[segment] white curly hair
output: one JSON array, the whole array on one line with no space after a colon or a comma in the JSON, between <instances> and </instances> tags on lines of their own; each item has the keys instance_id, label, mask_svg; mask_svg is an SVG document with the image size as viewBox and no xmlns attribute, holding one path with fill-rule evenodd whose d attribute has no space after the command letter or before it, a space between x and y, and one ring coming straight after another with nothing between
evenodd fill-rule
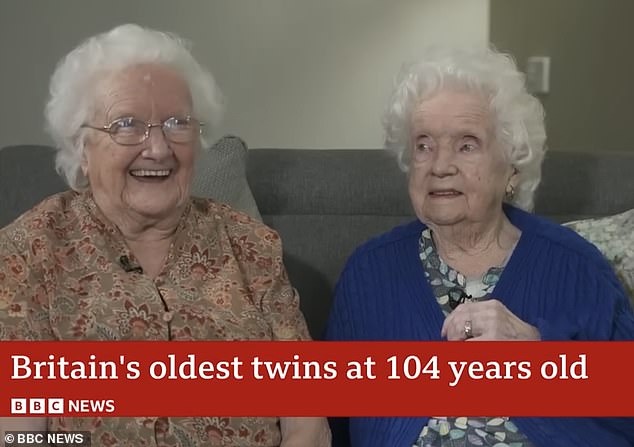
<instances>
[{"instance_id":1,"label":"white curly hair","mask_svg":"<svg viewBox=\"0 0 634 447\"><path fill-rule=\"evenodd\" d=\"M189 51L189 43L176 35L145 28L135 24L125 24L87 39L65 56L58 64L50 82L50 96L45 109L46 128L56 145L56 169L72 189L81 190L88 187L88 179L83 175L80 166L84 143L81 127L94 112L99 93L96 87L99 80L115 71L139 64L149 63L169 66L178 72L188 84L193 103L193 115L212 129L207 135L201 135L201 147L208 147L214 127L218 125L222 114L222 98L212 75L197 62Z\"/></svg>"},{"instance_id":2,"label":"white curly hair","mask_svg":"<svg viewBox=\"0 0 634 447\"><path fill-rule=\"evenodd\" d=\"M426 50L418 62L404 67L397 79L383 118L385 137L385 147L396 154L399 166L408 172L411 154L411 115L414 108L421 100L428 99L443 88L466 90L483 94L488 101L494 122L497 140L506 150L507 159L517 171L519 177L514 196L508 202L526 210L532 210L534 193L541 179L541 167L546 148L545 143L546 139L543 108L539 100L527 92L525 85L525 77L518 69L512 57L489 48L462 49L433 47Z\"/></svg>"}]
</instances>

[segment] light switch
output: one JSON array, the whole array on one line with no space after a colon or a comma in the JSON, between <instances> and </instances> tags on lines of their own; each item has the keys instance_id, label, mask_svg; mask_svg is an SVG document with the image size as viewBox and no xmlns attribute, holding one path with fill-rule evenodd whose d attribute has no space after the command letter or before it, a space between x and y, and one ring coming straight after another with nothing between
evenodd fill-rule
<instances>
[{"instance_id":1,"label":"light switch","mask_svg":"<svg viewBox=\"0 0 634 447\"><path fill-rule=\"evenodd\" d=\"M550 57L546 56L532 56L527 59L526 70L526 78L527 88L530 93L537 94L544 94L549 93L550 87L549 77L550 75Z\"/></svg>"}]
</instances>

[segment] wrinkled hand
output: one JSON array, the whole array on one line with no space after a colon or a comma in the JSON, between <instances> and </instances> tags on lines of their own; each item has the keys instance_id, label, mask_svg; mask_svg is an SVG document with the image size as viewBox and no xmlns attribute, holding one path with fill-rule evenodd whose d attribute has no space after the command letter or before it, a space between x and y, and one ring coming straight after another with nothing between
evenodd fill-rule
<instances>
[{"instance_id":1,"label":"wrinkled hand","mask_svg":"<svg viewBox=\"0 0 634 447\"><path fill-rule=\"evenodd\" d=\"M505 305L495 299L478 302L467 302L460 305L446 318L441 331L441 336L451 341L463 340L474 341L520 340L540 340L540 334L537 328L525 322L512 313ZM471 330L469 338L466 329L470 326Z\"/></svg>"},{"instance_id":2,"label":"wrinkled hand","mask_svg":"<svg viewBox=\"0 0 634 447\"><path fill-rule=\"evenodd\" d=\"M280 422L282 437L282 442L279 447L331 447L331 433L326 418L316 417L281 417Z\"/></svg>"}]
</instances>

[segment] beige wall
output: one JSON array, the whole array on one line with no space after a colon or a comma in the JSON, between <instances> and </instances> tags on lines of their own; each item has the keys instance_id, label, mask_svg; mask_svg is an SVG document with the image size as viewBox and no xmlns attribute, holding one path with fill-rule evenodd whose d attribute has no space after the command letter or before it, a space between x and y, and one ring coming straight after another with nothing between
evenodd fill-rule
<instances>
[{"instance_id":1,"label":"beige wall","mask_svg":"<svg viewBox=\"0 0 634 447\"><path fill-rule=\"evenodd\" d=\"M634 0L491 0L490 36L492 43L502 50L512 53L518 60L519 66L524 66L527 57L533 55L551 56L551 92L542 98L546 110L549 145L554 150L634 150L631 131L634 120L634 52L631 47L634 42L634 28L631 22L634 15Z\"/></svg>"},{"instance_id":2,"label":"beige wall","mask_svg":"<svg viewBox=\"0 0 634 447\"><path fill-rule=\"evenodd\" d=\"M194 42L194 55L212 70L228 102L228 109L222 130L242 136L251 147L349 148L381 146L380 116L393 77L403 61L413 59L421 45L440 42L484 44L488 41L489 0L135 0L0 0L0 147L11 144L50 142L43 130L42 110L46 99L48 81L57 60L85 37L124 22L133 22L178 33Z\"/></svg>"}]
</instances>

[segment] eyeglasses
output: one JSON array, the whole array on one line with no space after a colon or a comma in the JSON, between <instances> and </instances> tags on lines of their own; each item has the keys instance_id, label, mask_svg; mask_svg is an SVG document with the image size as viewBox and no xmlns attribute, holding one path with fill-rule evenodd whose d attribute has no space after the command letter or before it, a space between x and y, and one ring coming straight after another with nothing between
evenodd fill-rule
<instances>
[{"instance_id":1,"label":"eyeglasses","mask_svg":"<svg viewBox=\"0 0 634 447\"><path fill-rule=\"evenodd\" d=\"M133 117L125 117L119 118L107 125L102 127L98 127L87 124L83 124L80 128L88 128L108 133L114 142L121 145L128 146L137 145L146 141L150 134L150 130L154 127L160 127L165 138L169 141L175 143L188 143L193 141L198 135L202 134L203 123L189 116L183 118L171 117L160 123L149 123Z\"/></svg>"}]
</instances>

